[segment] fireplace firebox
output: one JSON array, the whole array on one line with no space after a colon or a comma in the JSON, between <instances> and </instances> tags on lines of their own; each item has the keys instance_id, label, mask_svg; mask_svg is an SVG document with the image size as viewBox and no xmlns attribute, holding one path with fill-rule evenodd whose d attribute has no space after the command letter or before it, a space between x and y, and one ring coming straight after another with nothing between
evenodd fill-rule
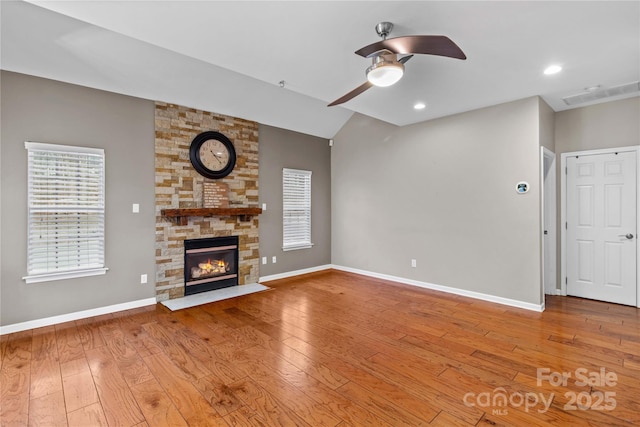
<instances>
[{"instance_id":1,"label":"fireplace firebox","mask_svg":"<svg viewBox=\"0 0 640 427\"><path fill-rule=\"evenodd\" d=\"M238 236L229 236L225 237L207 238L184 240L185 255L184 262L185 295L189 295L238 285Z\"/></svg>"}]
</instances>

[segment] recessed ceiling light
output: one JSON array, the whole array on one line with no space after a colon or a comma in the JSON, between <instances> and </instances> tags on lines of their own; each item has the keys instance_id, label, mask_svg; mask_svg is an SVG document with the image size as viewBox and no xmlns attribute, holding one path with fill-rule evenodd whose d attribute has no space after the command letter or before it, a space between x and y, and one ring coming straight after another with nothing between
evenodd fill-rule
<instances>
[{"instance_id":1,"label":"recessed ceiling light","mask_svg":"<svg viewBox=\"0 0 640 427\"><path fill-rule=\"evenodd\" d=\"M546 75L550 75L555 74L561 71L562 69L562 67L558 65L551 65L544 70L544 74Z\"/></svg>"},{"instance_id":2,"label":"recessed ceiling light","mask_svg":"<svg viewBox=\"0 0 640 427\"><path fill-rule=\"evenodd\" d=\"M418 110L422 110L422 109L426 108L426 104L422 102L419 102L414 105L414 109Z\"/></svg>"}]
</instances>

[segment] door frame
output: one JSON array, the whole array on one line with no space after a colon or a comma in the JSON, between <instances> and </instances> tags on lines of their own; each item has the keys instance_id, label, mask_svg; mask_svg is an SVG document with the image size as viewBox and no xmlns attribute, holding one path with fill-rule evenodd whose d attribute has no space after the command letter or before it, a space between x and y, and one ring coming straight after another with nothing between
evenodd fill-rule
<instances>
[{"instance_id":1,"label":"door frame","mask_svg":"<svg viewBox=\"0 0 640 427\"><path fill-rule=\"evenodd\" d=\"M633 146L592 150L561 153L561 185L560 189L561 203L561 215L560 219L561 241L561 285L560 294L567 296L567 252L566 235L567 231L566 226L566 214L567 202L566 204L567 190L566 188L567 180L566 170L567 166L567 158L578 156L618 153L623 152L636 152L636 178L637 182L636 213L636 235L638 233L640 222L640 181L640 144ZM638 238L635 239L636 249L636 307L640 308L640 275L638 270L640 266L640 248ZM561 226L565 223L565 227Z\"/></svg>"},{"instance_id":2,"label":"door frame","mask_svg":"<svg viewBox=\"0 0 640 427\"><path fill-rule=\"evenodd\" d=\"M555 153L545 147L541 147L540 178L541 200L541 215L542 221L541 240L542 289L542 301L544 301L545 295L554 295L558 294L557 285L557 252L556 248L557 242L557 209L556 190L557 186L556 169L556 157ZM551 283L547 283L547 268L552 267L554 274L551 280ZM550 166L547 174L545 177L545 161L549 162ZM546 259L549 254L551 266L547 266ZM547 241L552 245L547 254ZM544 229L548 230L548 236L545 240ZM545 219L550 220L547 225ZM550 214L547 219L547 210Z\"/></svg>"}]
</instances>

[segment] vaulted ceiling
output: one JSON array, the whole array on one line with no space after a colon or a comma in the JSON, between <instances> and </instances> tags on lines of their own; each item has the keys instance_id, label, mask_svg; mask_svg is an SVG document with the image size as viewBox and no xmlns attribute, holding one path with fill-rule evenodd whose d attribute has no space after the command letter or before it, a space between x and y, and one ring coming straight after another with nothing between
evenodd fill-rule
<instances>
[{"instance_id":1,"label":"vaulted ceiling","mask_svg":"<svg viewBox=\"0 0 640 427\"><path fill-rule=\"evenodd\" d=\"M328 138L332 138L355 111L401 126L539 94L556 112L569 108L561 98L585 92L587 88L606 89L640 80L640 1L467 1L277 1L2 1L0 68L144 98L176 103ZM467 61L419 54L406 64L406 73L400 82L388 88L373 88L339 107L326 106L365 81L365 70L372 61L353 54L356 49L380 40L373 27L384 20L395 24L391 37L420 34L447 35L466 53ZM563 67L559 74L543 75L543 70L554 63ZM635 92L593 102L599 102L639 95ZM420 101L428 106L420 111L412 107Z\"/></svg>"}]
</instances>

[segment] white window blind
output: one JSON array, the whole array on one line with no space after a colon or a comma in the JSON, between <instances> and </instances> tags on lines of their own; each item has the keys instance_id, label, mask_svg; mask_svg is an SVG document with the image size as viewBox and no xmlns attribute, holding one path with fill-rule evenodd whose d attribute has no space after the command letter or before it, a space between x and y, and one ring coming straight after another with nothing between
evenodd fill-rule
<instances>
[{"instance_id":1,"label":"white window blind","mask_svg":"<svg viewBox=\"0 0 640 427\"><path fill-rule=\"evenodd\" d=\"M309 248L313 245L311 241L311 171L291 169L283 168L283 250L289 250Z\"/></svg>"},{"instance_id":2,"label":"white window blind","mask_svg":"<svg viewBox=\"0 0 640 427\"><path fill-rule=\"evenodd\" d=\"M29 142L24 144L28 152L28 251L27 282L33 282L88 275L101 274L105 273L104 252L105 173L105 161L104 150L98 149Z\"/></svg>"}]
</instances>

